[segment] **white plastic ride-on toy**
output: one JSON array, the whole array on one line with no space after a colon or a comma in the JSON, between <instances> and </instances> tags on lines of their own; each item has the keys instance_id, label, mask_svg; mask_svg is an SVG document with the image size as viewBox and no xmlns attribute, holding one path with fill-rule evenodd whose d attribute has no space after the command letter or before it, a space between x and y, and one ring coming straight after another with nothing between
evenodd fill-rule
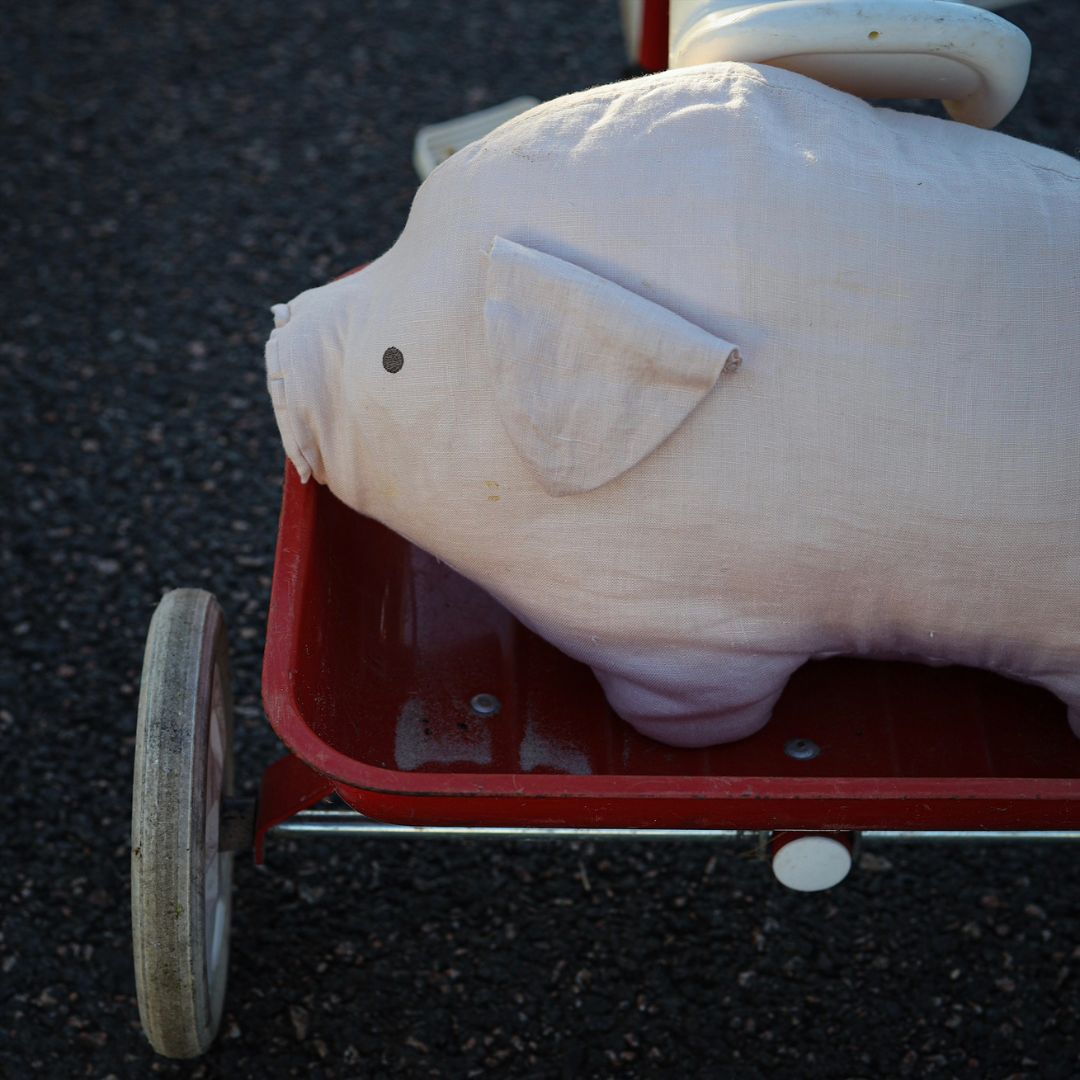
<instances>
[{"instance_id":1,"label":"white plastic ride-on toy","mask_svg":"<svg viewBox=\"0 0 1080 1080\"><path fill-rule=\"evenodd\" d=\"M1012 110L1027 83L1031 51L1027 36L1014 25L986 10L1010 6L1025 0L985 0L976 4L943 0L771 0L751 4L728 0L619 0L629 60L646 72L723 61L767 64L803 74L832 87L869 99L940 99L952 119L984 128L994 127ZM414 145L414 163L421 180L454 152L539 102L534 97L519 97L495 107L420 129Z\"/></svg>"}]
</instances>

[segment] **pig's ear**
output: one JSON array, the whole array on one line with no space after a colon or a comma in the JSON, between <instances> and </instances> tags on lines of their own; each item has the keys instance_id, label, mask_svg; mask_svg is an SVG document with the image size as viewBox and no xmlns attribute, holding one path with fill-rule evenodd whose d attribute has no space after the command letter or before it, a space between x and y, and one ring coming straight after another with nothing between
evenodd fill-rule
<instances>
[{"instance_id":1,"label":"pig's ear","mask_svg":"<svg viewBox=\"0 0 1080 1080\"><path fill-rule=\"evenodd\" d=\"M740 362L737 349L665 308L575 265L499 237L491 248L486 291L485 330L494 373L499 411L508 435L550 495L566 495L588 491L611 481L644 459L683 422L725 371L734 371Z\"/></svg>"}]
</instances>

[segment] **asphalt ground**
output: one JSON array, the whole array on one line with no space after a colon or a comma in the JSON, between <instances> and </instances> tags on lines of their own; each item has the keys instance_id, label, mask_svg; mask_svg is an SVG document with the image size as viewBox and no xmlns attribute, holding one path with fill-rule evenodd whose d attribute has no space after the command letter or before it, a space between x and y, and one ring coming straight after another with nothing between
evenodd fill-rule
<instances>
[{"instance_id":1,"label":"asphalt ground","mask_svg":"<svg viewBox=\"0 0 1080 1080\"><path fill-rule=\"evenodd\" d=\"M0 492L2 818L0 822L0 1074L7 1077L609 1077L1080 1077L1080 860L1071 848L965 846L871 850L842 887L809 897L783 891L758 860L700 846L273 843L266 870L238 863L231 981L221 1039L200 1063L155 1058L139 1031L129 938L128 833L137 692L145 628L163 590L190 584L214 591L229 615L238 710L237 755L246 790L280 750L261 713L258 683L283 461L261 369L268 305L382 252L401 231L415 186L409 156L416 127L529 92L543 98L617 78L624 67L614 1L197 3L41 2L6 8L0 54L3 117L0 414L5 455ZM1037 60L1029 88L1004 130L1075 154L1080 152L1080 27L1073 2L1045 0L1007 13L1031 35Z\"/></svg>"}]
</instances>

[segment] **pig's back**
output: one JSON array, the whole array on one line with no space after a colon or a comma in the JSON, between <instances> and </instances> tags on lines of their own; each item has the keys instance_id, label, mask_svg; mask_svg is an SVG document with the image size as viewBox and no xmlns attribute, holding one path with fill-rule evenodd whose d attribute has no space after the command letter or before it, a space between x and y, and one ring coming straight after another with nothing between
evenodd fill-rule
<instances>
[{"instance_id":1,"label":"pig's back","mask_svg":"<svg viewBox=\"0 0 1080 1080\"><path fill-rule=\"evenodd\" d=\"M496 235L573 262L669 309L740 347L745 362L737 376L723 380L669 440L625 476L589 494L597 513L580 515L585 560L592 521L634 520L641 550L619 561L620 580L706 604L717 597L797 639L813 626L821 651L878 651L882 635L901 651L949 654L954 642L987 642L969 661L1007 668L1011 641L1038 639L1049 653L1077 648L1080 620L1080 165L1058 153L954 123L877 109L786 71L721 64L588 92L533 110L443 166L420 192L403 243L444 243L468 312L483 305L485 253ZM660 566L655 556L676 520L691 555ZM591 581L614 573L599 532ZM474 321L466 356L485 364L481 320ZM450 201L453 221L441 226L431 217Z\"/></svg>"}]
</instances>

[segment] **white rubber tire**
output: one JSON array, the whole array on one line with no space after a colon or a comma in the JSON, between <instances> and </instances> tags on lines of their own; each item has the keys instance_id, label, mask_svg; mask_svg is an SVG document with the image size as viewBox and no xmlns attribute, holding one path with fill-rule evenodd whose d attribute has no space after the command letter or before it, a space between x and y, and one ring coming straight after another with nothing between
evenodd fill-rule
<instances>
[{"instance_id":1,"label":"white rubber tire","mask_svg":"<svg viewBox=\"0 0 1080 1080\"><path fill-rule=\"evenodd\" d=\"M214 596L201 590L180 589L164 596L150 624L142 672L134 771L131 872L132 924L137 995L141 1023L156 1052L171 1058L192 1058L205 1052L214 1039L223 1014L228 964L233 854L218 850L222 799L234 793L232 697L224 616Z\"/></svg>"}]
</instances>

